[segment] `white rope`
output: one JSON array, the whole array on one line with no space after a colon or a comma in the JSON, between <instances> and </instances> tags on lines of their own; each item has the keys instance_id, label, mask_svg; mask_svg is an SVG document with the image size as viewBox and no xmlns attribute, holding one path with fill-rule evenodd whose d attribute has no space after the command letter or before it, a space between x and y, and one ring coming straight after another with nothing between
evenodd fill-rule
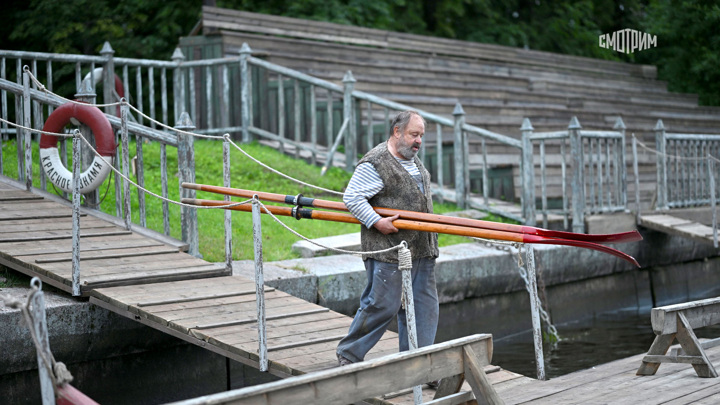
<instances>
[{"instance_id":1,"label":"white rope","mask_svg":"<svg viewBox=\"0 0 720 405\"><path fill-rule=\"evenodd\" d=\"M251 200L219 206L200 206L187 204L163 197L137 184L129 178L125 176L101 155L94 148L84 136L77 131L76 133L79 138L99 157L119 176L123 179L127 181L138 189L152 196L167 202L184 207L204 209L222 209L230 207L233 207L249 203Z\"/></svg>"},{"instance_id":2,"label":"white rope","mask_svg":"<svg viewBox=\"0 0 720 405\"><path fill-rule=\"evenodd\" d=\"M263 167L285 178L305 186L316 189L336 195L342 196L345 194L340 192L313 185L294 178L290 176L276 170L272 168L253 157L243 150L240 146L235 143L230 139L229 134L222 135L227 140L237 149L244 154L244 155Z\"/></svg>"},{"instance_id":3,"label":"white rope","mask_svg":"<svg viewBox=\"0 0 720 405\"><path fill-rule=\"evenodd\" d=\"M392 251L407 247L407 243L403 241L398 245L383 250L371 251L351 251L323 245L306 237L289 227L273 214L263 203L258 200L258 202L261 207L266 213L287 230L296 236L310 243L320 247L340 253L349 254L356 256L369 255L383 253Z\"/></svg>"},{"instance_id":4,"label":"white rope","mask_svg":"<svg viewBox=\"0 0 720 405\"><path fill-rule=\"evenodd\" d=\"M57 133L39 130L31 128L0 118L0 122L6 123L19 129L26 130L35 133L44 134L61 137L68 138L73 137L73 135L68 133Z\"/></svg>"},{"instance_id":5,"label":"white rope","mask_svg":"<svg viewBox=\"0 0 720 405\"><path fill-rule=\"evenodd\" d=\"M69 99L51 91L46 88L29 70L25 70L28 68L26 64L23 68L33 82L39 91L49 94L53 95L67 102L83 105L92 105L99 108L104 107L118 106L122 102L118 102L103 104L89 104L85 102Z\"/></svg>"},{"instance_id":6,"label":"white rope","mask_svg":"<svg viewBox=\"0 0 720 405\"><path fill-rule=\"evenodd\" d=\"M702 161L708 158L705 157L689 157L667 154L669 153L663 153L659 151L648 146L637 138L635 138L638 144L644 149L659 156L663 156L667 158L680 160L693 161Z\"/></svg>"},{"instance_id":7,"label":"white rope","mask_svg":"<svg viewBox=\"0 0 720 405\"><path fill-rule=\"evenodd\" d=\"M137 113L146 119L166 129L179 133L185 134L191 136L202 138L210 139L219 140L223 139L223 136L219 136L202 134L182 130L168 125L152 118L147 115L131 104L126 101L123 103ZM125 99L123 97L123 102Z\"/></svg>"}]
</instances>

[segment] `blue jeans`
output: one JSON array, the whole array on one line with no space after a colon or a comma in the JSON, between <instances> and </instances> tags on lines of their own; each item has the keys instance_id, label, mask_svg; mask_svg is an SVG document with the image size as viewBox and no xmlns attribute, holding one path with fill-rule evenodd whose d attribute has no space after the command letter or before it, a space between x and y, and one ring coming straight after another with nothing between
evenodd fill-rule
<instances>
[{"instance_id":1,"label":"blue jeans","mask_svg":"<svg viewBox=\"0 0 720 405\"><path fill-rule=\"evenodd\" d=\"M372 259L368 259L364 262L367 275L367 285L360 299L360 306L353 320L347 336L340 341L336 353L353 362L361 362L370 350L381 338L394 316L398 315L399 351L408 350L408 343L405 310L401 308L402 276L397 264L382 262ZM429 258L414 259L411 272L419 347L431 345L434 341L438 322L439 306L434 271L435 259Z\"/></svg>"}]
</instances>

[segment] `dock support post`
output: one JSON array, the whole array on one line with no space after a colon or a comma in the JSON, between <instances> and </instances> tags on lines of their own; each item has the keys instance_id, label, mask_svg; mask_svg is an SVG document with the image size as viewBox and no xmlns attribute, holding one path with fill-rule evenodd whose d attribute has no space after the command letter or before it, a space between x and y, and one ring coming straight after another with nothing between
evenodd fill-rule
<instances>
[{"instance_id":1,"label":"dock support post","mask_svg":"<svg viewBox=\"0 0 720 405\"><path fill-rule=\"evenodd\" d=\"M584 233L585 226L584 222L585 202L585 198L584 187L585 189L583 142L580 131L582 128L576 117L572 117L568 129L570 138L571 150L571 156L573 164L572 183L572 231L576 233Z\"/></svg>"},{"instance_id":2,"label":"dock support post","mask_svg":"<svg viewBox=\"0 0 720 405\"><path fill-rule=\"evenodd\" d=\"M39 278L34 277L30 283L34 293L31 298L29 311L32 313L33 323L27 326L32 329L37 339L39 345L36 349L37 353L38 368L41 390L42 405L55 405L55 398L54 385L50 371L53 366L44 361L50 361L51 355L49 344L44 295L42 288L42 283Z\"/></svg>"},{"instance_id":3,"label":"dock support post","mask_svg":"<svg viewBox=\"0 0 720 405\"><path fill-rule=\"evenodd\" d=\"M468 144L467 135L462 128L465 123L465 113L460 103L456 103L453 113L454 119L454 155L455 161L454 165L455 169L455 185L456 203L459 208L464 210L468 208L469 180L468 151Z\"/></svg>"},{"instance_id":4,"label":"dock support post","mask_svg":"<svg viewBox=\"0 0 720 405\"><path fill-rule=\"evenodd\" d=\"M399 267L402 272L402 288L406 318L406 324L408 336L409 350L412 351L418 348L417 334L414 305L414 299L412 287L412 277L411 272L412 266L412 262L410 262L410 268ZM413 389L414 404L422 404L422 386L415 386ZM402 266L402 260L400 264Z\"/></svg>"},{"instance_id":5,"label":"dock support post","mask_svg":"<svg viewBox=\"0 0 720 405\"><path fill-rule=\"evenodd\" d=\"M532 245L528 244L526 248L527 275L529 283L529 289L531 313L536 363L538 380L545 380L546 376L544 366L543 341L539 310L539 302L537 289L536 268L535 270L534 250Z\"/></svg>"},{"instance_id":6,"label":"dock support post","mask_svg":"<svg viewBox=\"0 0 720 405\"><path fill-rule=\"evenodd\" d=\"M175 126L179 130L177 133L178 145L177 149L178 157L178 170L181 184L184 182L195 183L194 137L186 133L196 128L187 112L183 112ZM181 207L182 240L189 245L188 253L196 257L200 257L197 212L196 208ZM195 198L196 194L195 190L180 187L180 194L181 198Z\"/></svg>"},{"instance_id":7,"label":"dock support post","mask_svg":"<svg viewBox=\"0 0 720 405\"><path fill-rule=\"evenodd\" d=\"M264 290L263 262L262 241L261 216L258 196L254 195L252 203L253 235L256 290L257 314L259 345L259 369L263 372L268 372L268 362L265 321L266 319L265 313Z\"/></svg>"},{"instance_id":8,"label":"dock support post","mask_svg":"<svg viewBox=\"0 0 720 405\"><path fill-rule=\"evenodd\" d=\"M72 286L72 296L81 296L80 285L80 207L81 194L80 191L81 157L80 151L81 147L80 132L76 130L73 137L73 170L72 185L73 189L72 198Z\"/></svg>"},{"instance_id":9,"label":"dock support post","mask_svg":"<svg viewBox=\"0 0 720 405\"><path fill-rule=\"evenodd\" d=\"M525 220L525 225L536 226L536 207L535 194L534 173L533 150L533 146L531 138L534 129L531 124L529 118L524 118L520 129L522 133L522 153L521 158L522 166L522 213Z\"/></svg>"},{"instance_id":10,"label":"dock support post","mask_svg":"<svg viewBox=\"0 0 720 405\"><path fill-rule=\"evenodd\" d=\"M348 121L347 133L345 136L345 152L346 162L345 166L347 171L352 171L354 168L357 161L357 156L356 123L354 118L355 112L353 108L353 103L352 94L356 80L353 76L351 71L348 70L343 78L343 121Z\"/></svg>"}]
</instances>

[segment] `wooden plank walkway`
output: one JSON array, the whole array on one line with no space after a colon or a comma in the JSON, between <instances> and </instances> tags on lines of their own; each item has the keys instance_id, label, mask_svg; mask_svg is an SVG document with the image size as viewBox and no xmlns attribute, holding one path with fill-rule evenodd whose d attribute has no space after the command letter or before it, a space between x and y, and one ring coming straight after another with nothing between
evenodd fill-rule
<instances>
[{"instance_id":1,"label":"wooden plank walkway","mask_svg":"<svg viewBox=\"0 0 720 405\"><path fill-rule=\"evenodd\" d=\"M713 227L705 225L689 220L672 216L667 214L658 214L656 215L644 215L640 217L639 225L661 232L688 238L704 243L713 243Z\"/></svg>"},{"instance_id":2,"label":"wooden plank walkway","mask_svg":"<svg viewBox=\"0 0 720 405\"><path fill-rule=\"evenodd\" d=\"M588 369L561 376L548 381L540 381L524 377L498 383L494 385L500 396L507 404L638 404L720 404L720 378L699 378L690 364L663 364L654 376L636 376L635 374L645 353L634 356L604 364ZM720 347L714 347L706 351L711 361L716 364L720 359Z\"/></svg>"}]
</instances>

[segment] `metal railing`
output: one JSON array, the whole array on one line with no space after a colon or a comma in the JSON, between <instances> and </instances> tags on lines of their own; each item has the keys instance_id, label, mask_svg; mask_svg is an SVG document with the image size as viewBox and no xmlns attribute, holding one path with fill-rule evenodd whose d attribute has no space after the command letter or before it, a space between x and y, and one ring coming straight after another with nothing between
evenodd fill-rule
<instances>
[{"instance_id":1,"label":"metal railing","mask_svg":"<svg viewBox=\"0 0 720 405\"><path fill-rule=\"evenodd\" d=\"M553 214L562 216L565 230L571 216L573 232L584 232L584 221L585 215L623 211L627 209L627 177L625 161L625 125L619 117L614 126L615 131L593 131L583 130L575 116L570 122L566 131L535 133L529 120L525 119L521 128L523 135L522 175L523 179L523 215L526 219L526 224L535 225L536 195L535 179L536 169L534 162L534 143L539 145L540 205L543 227L548 228L548 215ZM560 196L560 208L550 209L548 201L548 187L555 188L553 195ZM548 163L560 170L559 177L556 172L548 176ZM548 155L547 150L553 148L553 153ZM571 173L568 179L568 169Z\"/></svg>"},{"instance_id":2,"label":"metal railing","mask_svg":"<svg viewBox=\"0 0 720 405\"><path fill-rule=\"evenodd\" d=\"M654 129L655 133L657 156L657 200L656 209L665 210L663 209L711 205L711 186L718 186L711 184L710 178L707 174L711 164L709 157L720 157L720 135L668 133L662 121L659 119Z\"/></svg>"}]
</instances>

